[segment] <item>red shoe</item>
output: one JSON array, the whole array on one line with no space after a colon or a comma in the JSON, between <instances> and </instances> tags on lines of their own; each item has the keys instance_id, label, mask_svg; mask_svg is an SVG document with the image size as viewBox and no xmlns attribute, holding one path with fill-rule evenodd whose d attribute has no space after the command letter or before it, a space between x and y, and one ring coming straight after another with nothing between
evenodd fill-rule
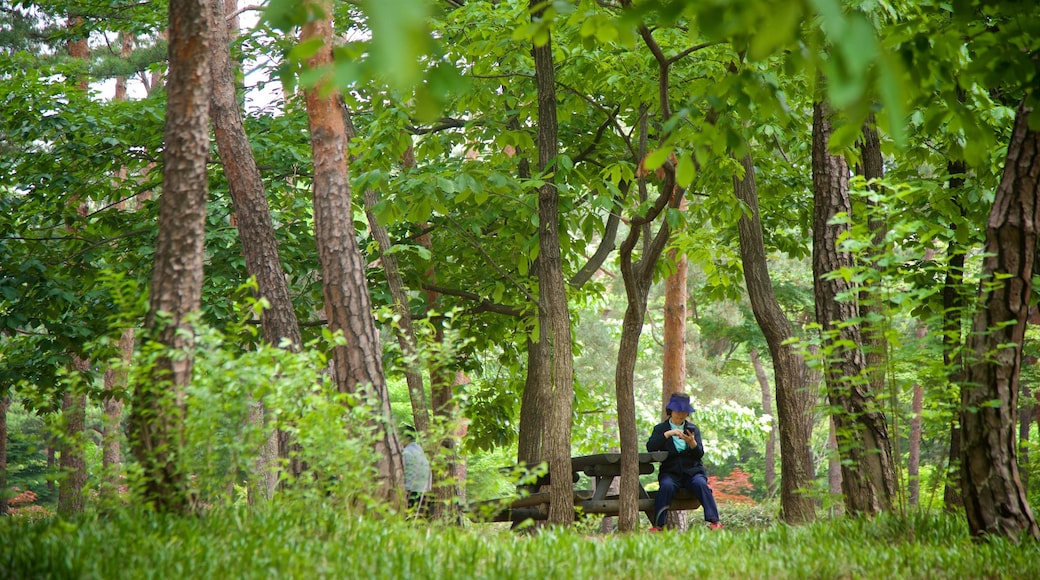
<instances>
[{"instance_id":1,"label":"red shoe","mask_svg":"<svg viewBox=\"0 0 1040 580\"><path fill-rule=\"evenodd\" d=\"M718 530L723 528L723 524L718 521L714 521L716 522L710 522L708 528L711 530Z\"/></svg>"},{"instance_id":2,"label":"red shoe","mask_svg":"<svg viewBox=\"0 0 1040 580\"><path fill-rule=\"evenodd\" d=\"M659 532L663 531L663 528L657 527L652 527L648 530L651 532Z\"/></svg>"}]
</instances>

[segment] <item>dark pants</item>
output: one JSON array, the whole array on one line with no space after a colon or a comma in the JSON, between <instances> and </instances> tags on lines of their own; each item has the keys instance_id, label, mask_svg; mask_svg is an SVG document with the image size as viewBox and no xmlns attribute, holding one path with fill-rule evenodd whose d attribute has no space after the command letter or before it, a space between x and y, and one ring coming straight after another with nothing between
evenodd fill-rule
<instances>
[{"instance_id":1,"label":"dark pants","mask_svg":"<svg viewBox=\"0 0 1040 580\"><path fill-rule=\"evenodd\" d=\"M429 504L429 499L424 492L414 491L408 491L408 507L421 517L428 517L430 509Z\"/></svg>"},{"instance_id":2,"label":"dark pants","mask_svg":"<svg viewBox=\"0 0 1040 580\"><path fill-rule=\"evenodd\" d=\"M655 500L655 526L660 527L664 525L670 503L679 489L684 488L692 491L703 507L705 520L711 522L719 521L719 515L714 497L706 476L699 473L691 477L683 475L674 475L670 473L660 473L659 478L659 488Z\"/></svg>"}]
</instances>

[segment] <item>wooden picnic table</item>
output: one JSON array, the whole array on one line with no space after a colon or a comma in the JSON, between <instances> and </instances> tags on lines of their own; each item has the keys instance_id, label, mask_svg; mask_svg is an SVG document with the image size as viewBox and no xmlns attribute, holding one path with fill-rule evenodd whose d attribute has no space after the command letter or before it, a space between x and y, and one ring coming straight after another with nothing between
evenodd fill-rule
<instances>
[{"instance_id":1,"label":"wooden picnic table","mask_svg":"<svg viewBox=\"0 0 1040 580\"><path fill-rule=\"evenodd\" d=\"M620 497L609 492L614 478L621 475L621 453L602 453L573 457L570 465L576 482L582 472L594 482L594 490L574 490L574 507L584 513L592 513L617 516L620 508ZM502 508L492 514L492 521L512 521L516 523L528 519L548 519L549 491L535 491L506 504L501 500ZM660 462L667 458L667 452L659 451L638 454L640 475L652 474ZM654 497L657 491L647 492L640 481L638 492L638 509L646 514L653 524ZM689 491L681 490L671 502L671 509L690 510L700 508L699 502Z\"/></svg>"}]
</instances>

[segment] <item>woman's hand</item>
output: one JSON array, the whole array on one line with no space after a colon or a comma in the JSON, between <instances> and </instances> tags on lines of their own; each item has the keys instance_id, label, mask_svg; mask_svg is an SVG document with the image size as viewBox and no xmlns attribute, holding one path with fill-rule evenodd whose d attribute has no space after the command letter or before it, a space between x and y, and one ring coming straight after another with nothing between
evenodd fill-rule
<instances>
[{"instance_id":1,"label":"woman's hand","mask_svg":"<svg viewBox=\"0 0 1040 580\"><path fill-rule=\"evenodd\" d=\"M684 432L678 432L679 436L684 440L689 448L693 448L696 447L696 440L693 434Z\"/></svg>"},{"instance_id":2,"label":"woman's hand","mask_svg":"<svg viewBox=\"0 0 1040 580\"><path fill-rule=\"evenodd\" d=\"M684 435L683 431L678 429L672 429L664 433L664 437L667 438Z\"/></svg>"}]
</instances>

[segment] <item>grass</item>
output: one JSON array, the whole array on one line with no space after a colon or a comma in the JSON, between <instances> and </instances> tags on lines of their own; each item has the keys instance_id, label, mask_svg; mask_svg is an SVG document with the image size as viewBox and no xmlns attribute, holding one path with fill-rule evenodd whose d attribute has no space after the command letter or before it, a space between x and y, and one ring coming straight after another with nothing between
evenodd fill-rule
<instances>
[{"instance_id":1,"label":"grass","mask_svg":"<svg viewBox=\"0 0 1040 580\"><path fill-rule=\"evenodd\" d=\"M732 527L713 533L696 524L689 532L600 535L574 529L553 529L521 534L495 525L452 526L381 519L340 512L322 505L298 508L271 506L259 510L229 509L194 517L170 517L127 511L70 522L50 520L36 522L7 518L0 520L0 578L208 578L228 579L269 578L468 578L523 579L604 577L638 579L680 576L727 578L1040 578L1040 543L1029 541L1016 545L1002 539L973 543L961 519L940 515L899 518L884 516L873 520L839 519L802 527L774 526L751 528Z\"/></svg>"}]
</instances>

